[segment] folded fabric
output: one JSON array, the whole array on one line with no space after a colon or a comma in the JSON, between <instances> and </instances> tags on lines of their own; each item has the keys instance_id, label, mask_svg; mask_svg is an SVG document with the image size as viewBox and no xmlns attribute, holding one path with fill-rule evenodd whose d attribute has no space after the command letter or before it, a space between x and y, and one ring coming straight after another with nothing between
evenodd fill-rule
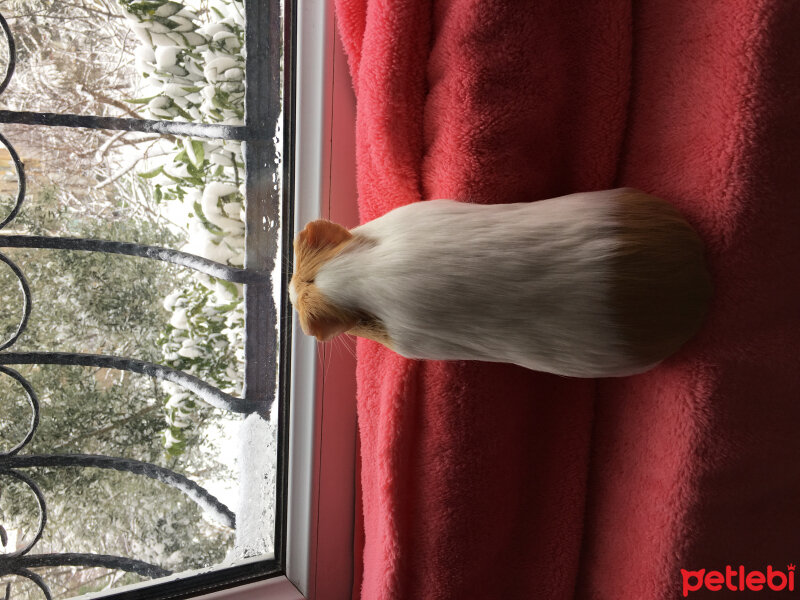
<instances>
[{"instance_id":1,"label":"folded fabric","mask_svg":"<svg viewBox=\"0 0 800 600\"><path fill-rule=\"evenodd\" d=\"M792 37L800 25L800 5L777 0L698 2L688 0L579 2L495 0L336 0L337 16L357 96L357 154L360 216L364 222L409 202L441 197L484 203L531 201L573 192L630 185L661 196L677 205L704 236L717 289L714 310L704 331L677 355L649 374L618 380L573 380L490 363L408 361L372 342L359 340L357 371L363 517L354 597L363 599L672 598L681 594L681 569L720 568L746 560L754 568L796 559L800 533L798 458L800 454L800 373L796 341L800 336L797 265L799 257L797 181L800 56Z\"/></svg>"},{"instance_id":2,"label":"folded fabric","mask_svg":"<svg viewBox=\"0 0 800 600\"><path fill-rule=\"evenodd\" d=\"M800 56L800 3L774 0L702 2L682 1L636 3L634 11L634 53L631 100L619 182L649 190L671 201L691 220L706 241L709 261L715 281L715 301L705 331L676 358L646 376L599 382L579 598L683 598L684 571L726 571L726 565L765 572L768 565L785 573L800 554L800 435L800 356L796 345L800 337L799 278L800 172ZM689 598L717 597L706 585L686 589Z\"/></svg>"}]
</instances>

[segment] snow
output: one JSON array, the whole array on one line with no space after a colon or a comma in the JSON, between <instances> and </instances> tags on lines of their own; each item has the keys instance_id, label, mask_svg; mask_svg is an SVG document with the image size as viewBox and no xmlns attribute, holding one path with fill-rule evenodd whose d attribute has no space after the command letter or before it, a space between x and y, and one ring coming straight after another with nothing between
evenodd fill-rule
<instances>
[{"instance_id":1,"label":"snow","mask_svg":"<svg viewBox=\"0 0 800 600\"><path fill-rule=\"evenodd\" d=\"M238 470L239 488L235 511L237 518L237 525L234 546L229 552L225 562L228 563L259 555L268 554L274 552L275 496L277 461L277 427L273 418L267 420L256 414L251 414L238 424L238 430L235 436L231 438L231 443L236 445Z\"/></svg>"},{"instance_id":2,"label":"snow","mask_svg":"<svg viewBox=\"0 0 800 600\"><path fill-rule=\"evenodd\" d=\"M165 309L169 311L172 310L175 306L179 296L181 295L181 290L177 289L172 292L165 297L163 301L163 305Z\"/></svg>"},{"instance_id":3,"label":"snow","mask_svg":"<svg viewBox=\"0 0 800 600\"><path fill-rule=\"evenodd\" d=\"M178 329L188 329L187 311L186 308L178 308L174 310L169 321L170 325Z\"/></svg>"},{"instance_id":4,"label":"snow","mask_svg":"<svg viewBox=\"0 0 800 600\"><path fill-rule=\"evenodd\" d=\"M183 342L181 347L178 351L178 355L188 358L197 358L203 356L204 354L200 348L197 345L194 340L189 339L185 339Z\"/></svg>"},{"instance_id":5,"label":"snow","mask_svg":"<svg viewBox=\"0 0 800 600\"><path fill-rule=\"evenodd\" d=\"M176 65L177 61L177 55L181 48L173 46L161 46L156 48L154 52L156 63L159 69L165 70Z\"/></svg>"}]
</instances>

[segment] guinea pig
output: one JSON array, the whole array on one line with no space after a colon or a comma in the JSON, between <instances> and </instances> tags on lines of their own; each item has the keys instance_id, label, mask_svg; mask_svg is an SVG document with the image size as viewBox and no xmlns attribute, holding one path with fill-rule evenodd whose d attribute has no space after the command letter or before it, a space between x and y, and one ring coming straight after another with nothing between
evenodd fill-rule
<instances>
[{"instance_id":1,"label":"guinea pig","mask_svg":"<svg viewBox=\"0 0 800 600\"><path fill-rule=\"evenodd\" d=\"M310 222L294 241L295 265L289 292L303 331L323 342L344 333L370 338L411 359L505 361L539 371L577 377L627 376L648 370L672 354L699 330L708 309L712 287L700 238L672 204L636 189L623 188L575 194L527 203L483 205L446 200L430 200L405 205L352 230L324 220Z\"/></svg>"}]
</instances>

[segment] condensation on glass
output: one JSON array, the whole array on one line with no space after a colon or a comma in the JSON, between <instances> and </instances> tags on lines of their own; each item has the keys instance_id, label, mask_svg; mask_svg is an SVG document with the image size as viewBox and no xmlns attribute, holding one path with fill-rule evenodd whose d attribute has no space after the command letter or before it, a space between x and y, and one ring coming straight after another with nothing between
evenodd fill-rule
<instances>
[{"instance_id":1,"label":"condensation on glass","mask_svg":"<svg viewBox=\"0 0 800 600\"><path fill-rule=\"evenodd\" d=\"M282 565L282 499L278 426L284 408L276 401L284 366L278 358L286 339L279 323L281 214L285 199L282 156L284 34L279 3L231 0L0 0L0 213L0 531L0 598L65 598L133 594L156 599L265 576Z\"/></svg>"}]
</instances>

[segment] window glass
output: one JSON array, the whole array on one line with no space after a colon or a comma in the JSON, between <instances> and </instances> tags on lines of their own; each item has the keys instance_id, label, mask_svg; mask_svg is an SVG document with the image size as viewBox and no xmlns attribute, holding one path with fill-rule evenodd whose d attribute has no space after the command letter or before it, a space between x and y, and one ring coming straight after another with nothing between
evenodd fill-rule
<instances>
[{"instance_id":1,"label":"window glass","mask_svg":"<svg viewBox=\"0 0 800 600\"><path fill-rule=\"evenodd\" d=\"M3 95L3 107L16 110L171 120L177 118L195 122L242 124L244 115L244 6L240 0L81 0L70 2L55 0L4 0L0 7L15 33L17 70L12 85L13 93Z\"/></svg>"},{"instance_id":2,"label":"window glass","mask_svg":"<svg viewBox=\"0 0 800 600\"><path fill-rule=\"evenodd\" d=\"M275 302L280 290L280 273L272 269L279 242L281 180L279 113L272 114L267 133L246 123L246 10L241 0L0 0L14 47L0 40L0 75L13 65L13 74L0 96L0 301L0 527L0 597L29 599L104 595L136 585L196 577L196 590L238 568L237 579L266 572L275 552L278 404L275 400L279 350ZM200 124L193 129L173 129L129 124L152 121ZM245 172L255 150L269 173ZM258 257L252 254L254 229L261 231ZM75 114L81 121L47 120ZM273 52L280 54L283 40L275 39Z\"/></svg>"}]
</instances>

